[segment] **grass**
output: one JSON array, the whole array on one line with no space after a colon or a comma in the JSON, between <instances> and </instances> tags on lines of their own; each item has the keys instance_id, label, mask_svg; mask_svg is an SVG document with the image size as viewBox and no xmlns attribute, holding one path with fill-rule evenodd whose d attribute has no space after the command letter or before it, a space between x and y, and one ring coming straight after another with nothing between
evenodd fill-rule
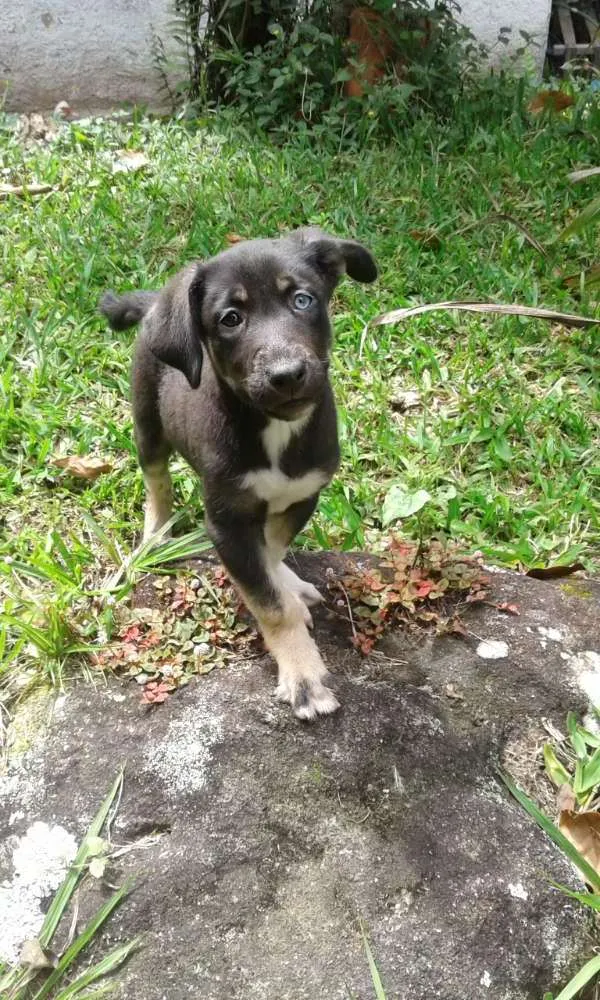
<instances>
[{"instance_id":1,"label":"grass","mask_svg":"<svg viewBox=\"0 0 600 1000\"><path fill-rule=\"evenodd\" d=\"M82 954L94 941L109 917L128 895L132 886L127 882L113 892L93 915L79 933L74 933L79 905L74 893L92 870L93 860L109 849L110 843L99 836L104 829L108 830L119 803L124 779L121 773L115 780L94 818L61 885L50 902L42 926L36 939L28 941L22 951L31 957L12 966L0 962L0 995L6 1000L67 1000L77 996L90 998L104 996L114 993L114 984L104 978L118 969L141 944L141 938L136 938L115 948L98 961L82 970L78 967ZM58 946L56 938L71 907L74 911L72 918L72 929L64 945ZM105 980L98 988L93 985Z\"/></svg>"},{"instance_id":2,"label":"grass","mask_svg":"<svg viewBox=\"0 0 600 1000\"><path fill-rule=\"evenodd\" d=\"M401 522L407 535L442 533L496 562L521 566L581 560L593 568L599 556L600 456L597 330L573 330L521 318L447 313L410 318L400 326L363 328L377 314L400 306L450 299L516 302L595 316L594 290L581 278L566 286L560 275L578 275L597 258L597 232L593 226L562 242L556 236L594 192L593 181L571 185L568 171L599 162L600 110L581 99L566 115L531 121L516 108L502 118L469 115L444 125L423 119L388 145L345 148L297 133L282 147L234 126L228 118L191 127L174 120L88 121L65 126L55 143L22 148L7 116L0 121L0 164L9 183L41 182L57 186L52 194L0 201L2 284L0 288L0 508L3 525L1 591L4 602L1 679L12 678L16 664L34 679L42 671L57 679L65 662L82 660L90 642L111 631L111 604L97 595L124 559L129 566L141 526L142 484L136 467L127 397L132 335L111 333L95 310L102 290L158 286L188 260L221 251L230 233L253 238L308 223L361 239L374 251L382 271L376 287L341 284L335 303L336 344L333 365L343 451L343 465L302 540L303 544L354 548L378 542L388 490L427 491L432 497L421 511ZM174 464L183 529L194 529L202 506L196 480L183 462ZM113 469L93 482L74 479L52 464L54 455L90 454L108 461ZM112 165L122 148L144 152L149 165L138 172L113 174ZM418 392L419 406L401 415L391 405L398 388Z\"/></svg>"},{"instance_id":3,"label":"grass","mask_svg":"<svg viewBox=\"0 0 600 1000\"><path fill-rule=\"evenodd\" d=\"M600 873L597 834L598 807L600 803L600 734L581 726L573 712L568 714L567 721L567 737L556 733L552 742L543 747L544 768L548 782L558 790L556 808L559 815L558 825L552 821L526 793L506 774L500 775L508 790L540 828L564 854L585 884L582 892L551 881L553 888L594 913L600 912ZM572 977L559 994L544 993L542 1000L570 1000L595 985L592 993L586 991L585 996L596 1000L600 994L600 955L595 954Z\"/></svg>"}]
</instances>

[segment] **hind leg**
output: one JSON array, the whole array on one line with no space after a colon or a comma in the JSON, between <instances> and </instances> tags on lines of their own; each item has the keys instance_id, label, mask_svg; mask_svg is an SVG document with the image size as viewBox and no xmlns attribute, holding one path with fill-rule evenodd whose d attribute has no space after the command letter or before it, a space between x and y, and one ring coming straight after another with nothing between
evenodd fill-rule
<instances>
[{"instance_id":1,"label":"hind leg","mask_svg":"<svg viewBox=\"0 0 600 1000\"><path fill-rule=\"evenodd\" d=\"M156 364L139 349L134 365L132 384L133 392L133 404L134 432L139 461L144 478L146 496L145 500L143 541L147 541L170 519L172 511L172 487L168 464L171 448L165 437L160 416L158 401Z\"/></svg>"},{"instance_id":2,"label":"hind leg","mask_svg":"<svg viewBox=\"0 0 600 1000\"><path fill-rule=\"evenodd\" d=\"M143 540L147 541L162 528L172 515L172 485L168 465L169 460L165 459L143 466L143 471L146 494L144 513L144 521Z\"/></svg>"}]
</instances>

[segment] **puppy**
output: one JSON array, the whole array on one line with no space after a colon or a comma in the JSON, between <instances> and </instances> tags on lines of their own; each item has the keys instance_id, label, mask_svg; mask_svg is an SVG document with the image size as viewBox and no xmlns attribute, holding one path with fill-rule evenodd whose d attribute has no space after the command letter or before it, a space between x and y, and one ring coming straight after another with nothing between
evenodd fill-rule
<instances>
[{"instance_id":1,"label":"puppy","mask_svg":"<svg viewBox=\"0 0 600 1000\"><path fill-rule=\"evenodd\" d=\"M277 698L291 704L295 716L306 721L335 711L340 704L325 683L327 671L308 629L312 624L309 607L323 599L314 586L301 580L283 561L289 545L314 511L321 489L330 481L340 461L335 406L328 375L331 330L327 304L343 273L360 282L373 282L378 272L369 250L354 241L337 239L311 227L281 238L242 242L206 262L192 263L159 292L133 292L119 297L106 292L100 307L113 329L122 330L144 320L135 351L132 375L135 438L146 489L144 539L151 537L171 516L171 485L167 459L176 450L203 479L207 531L225 567L257 621L267 646L278 664Z\"/></svg>"}]
</instances>

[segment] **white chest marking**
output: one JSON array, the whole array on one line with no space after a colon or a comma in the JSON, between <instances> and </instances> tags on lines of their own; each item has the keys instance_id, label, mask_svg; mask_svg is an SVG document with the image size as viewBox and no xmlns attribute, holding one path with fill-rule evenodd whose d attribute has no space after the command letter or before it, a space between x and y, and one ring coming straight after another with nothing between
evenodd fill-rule
<instances>
[{"instance_id":1,"label":"white chest marking","mask_svg":"<svg viewBox=\"0 0 600 1000\"><path fill-rule=\"evenodd\" d=\"M281 513L293 504L305 499L317 492L330 478L322 469L314 469L297 478L291 478L284 474L279 466L279 459L292 437L303 429L311 415L311 410L297 420L290 422L272 419L262 433L262 442L271 467L251 471L245 474L242 481L242 486L253 490L258 498L267 502L269 514Z\"/></svg>"}]
</instances>

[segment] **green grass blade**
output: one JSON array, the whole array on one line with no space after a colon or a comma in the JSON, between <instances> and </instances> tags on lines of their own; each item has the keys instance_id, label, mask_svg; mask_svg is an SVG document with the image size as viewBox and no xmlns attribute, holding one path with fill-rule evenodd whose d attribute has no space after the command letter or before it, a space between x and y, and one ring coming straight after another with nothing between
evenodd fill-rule
<instances>
[{"instance_id":1,"label":"green grass blade","mask_svg":"<svg viewBox=\"0 0 600 1000\"><path fill-rule=\"evenodd\" d=\"M364 947L368 962L372 981L374 988L377 1000L386 1000L386 996L378 969L362 922L360 922L360 929Z\"/></svg>"},{"instance_id":2,"label":"green grass blade","mask_svg":"<svg viewBox=\"0 0 600 1000\"><path fill-rule=\"evenodd\" d=\"M0 675L9 669L19 655L25 643L25 638L24 634L19 635L14 641L11 647L7 649L8 643L8 628L3 625L0 628Z\"/></svg>"},{"instance_id":3,"label":"green grass blade","mask_svg":"<svg viewBox=\"0 0 600 1000\"><path fill-rule=\"evenodd\" d=\"M109 995L114 994L117 985L113 982L109 982L95 989L79 994L79 1000L98 1000ZM56 995L56 1000L63 1000L64 996L63 992Z\"/></svg>"},{"instance_id":4,"label":"green grass blade","mask_svg":"<svg viewBox=\"0 0 600 1000\"><path fill-rule=\"evenodd\" d=\"M590 908L596 911L600 912L600 894L596 894L588 892L581 892L570 889L562 884L551 881L551 885L562 893Z\"/></svg>"},{"instance_id":5,"label":"green grass blade","mask_svg":"<svg viewBox=\"0 0 600 1000\"><path fill-rule=\"evenodd\" d=\"M101 545L103 549L109 558L115 565L119 565L122 558L115 544L102 528L95 518L91 515L89 511L83 511L82 514L84 521L91 533Z\"/></svg>"},{"instance_id":6,"label":"green grass blade","mask_svg":"<svg viewBox=\"0 0 600 1000\"><path fill-rule=\"evenodd\" d=\"M558 846L579 870L585 879L596 891L600 891L600 876L551 820L549 820L529 798L526 794L519 789L507 774L500 772L500 776L513 796L535 821L540 827Z\"/></svg>"},{"instance_id":7,"label":"green grass blade","mask_svg":"<svg viewBox=\"0 0 600 1000\"><path fill-rule=\"evenodd\" d=\"M584 740L587 745L596 748L600 748L600 735L593 733L581 726L580 725L579 730L580 734Z\"/></svg>"},{"instance_id":8,"label":"green grass blade","mask_svg":"<svg viewBox=\"0 0 600 1000\"><path fill-rule=\"evenodd\" d=\"M49 995L51 991L78 956L89 944L105 921L131 890L132 882L127 881L98 909L86 926L60 958L57 966L48 977L42 986L34 996L32 1000L41 1000Z\"/></svg>"},{"instance_id":9,"label":"green grass blade","mask_svg":"<svg viewBox=\"0 0 600 1000\"><path fill-rule=\"evenodd\" d=\"M566 784L570 784L570 776L566 769L559 761L551 744L545 744L543 748L543 756L546 773L555 786L559 786Z\"/></svg>"},{"instance_id":10,"label":"green grass blade","mask_svg":"<svg viewBox=\"0 0 600 1000\"><path fill-rule=\"evenodd\" d=\"M588 225L597 220L600 216L600 196L590 202L560 233L558 239L563 240L577 234Z\"/></svg>"},{"instance_id":11,"label":"green grass blade","mask_svg":"<svg viewBox=\"0 0 600 1000\"><path fill-rule=\"evenodd\" d=\"M584 761L588 759L586 744L577 721L577 717L574 712L569 712L567 716L567 726L571 742L574 750L579 760Z\"/></svg>"},{"instance_id":12,"label":"green grass blade","mask_svg":"<svg viewBox=\"0 0 600 1000\"><path fill-rule=\"evenodd\" d=\"M121 790L123 781L122 770L118 775L90 825L82 842L72 865L51 903L38 937L42 947L48 947L67 906L84 872L84 867L89 854L88 841L90 837L99 835L107 817L113 802Z\"/></svg>"},{"instance_id":13,"label":"green grass blade","mask_svg":"<svg viewBox=\"0 0 600 1000\"><path fill-rule=\"evenodd\" d=\"M40 651L46 653L49 657L53 654L54 649L52 641L47 636L46 630L37 627L26 621L21 621L11 615L7 614L3 616L3 621L14 628L17 632L21 634Z\"/></svg>"},{"instance_id":14,"label":"green grass blade","mask_svg":"<svg viewBox=\"0 0 600 1000\"><path fill-rule=\"evenodd\" d=\"M79 586L79 581L64 570L54 562L48 559L44 563L36 564L23 562L19 560L14 560L8 567L12 572L43 581L58 584L62 584L68 587L75 587Z\"/></svg>"},{"instance_id":15,"label":"green grass blade","mask_svg":"<svg viewBox=\"0 0 600 1000\"><path fill-rule=\"evenodd\" d=\"M181 514L173 516L157 533L134 550L126 560L121 563L117 572L111 575L103 589L108 592L114 592L124 588L122 582L125 578L129 586L137 574L150 572L179 560L194 558L204 551L210 549L212 545L203 527L181 536L174 538L166 537L173 526L180 519Z\"/></svg>"},{"instance_id":16,"label":"green grass blade","mask_svg":"<svg viewBox=\"0 0 600 1000\"><path fill-rule=\"evenodd\" d=\"M600 973L600 956L599 954L585 964L582 968L570 981L567 985L557 996L554 1000L570 1000L586 986L594 976Z\"/></svg>"},{"instance_id":17,"label":"green grass blade","mask_svg":"<svg viewBox=\"0 0 600 1000\"><path fill-rule=\"evenodd\" d=\"M581 787L580 791L583 793L588 792L600 783L600 748L594 752L592 757L583 766L582 770Z\"/></svg>"},{"instance_id":18,"label":"green grass blade","mask_svg":"<svg viewBox=\"0 0 600 1000\"><path fill-rule=\"evenodd\" d=\"M69 1000L73 997L80 995L85 988L92 983L116 970L135 950L141 946L142 939L138 937L127 943L116 948L84 972L57 996L56 1000Z\"/></svg>"},{"instance_id":19,"label":"green grass blade","mask_svg":"<svg viewBox=\"0 0 600 1000\"><path fill-rule=\"evenodd\" d=\"M145 551L139 553L137 557L133 560L131 568L134 570L147 572L151 570L178 560L192 558L213 546L202 527L177 538L171 539L150 547Z\"/></svg>"}]
</instances>

